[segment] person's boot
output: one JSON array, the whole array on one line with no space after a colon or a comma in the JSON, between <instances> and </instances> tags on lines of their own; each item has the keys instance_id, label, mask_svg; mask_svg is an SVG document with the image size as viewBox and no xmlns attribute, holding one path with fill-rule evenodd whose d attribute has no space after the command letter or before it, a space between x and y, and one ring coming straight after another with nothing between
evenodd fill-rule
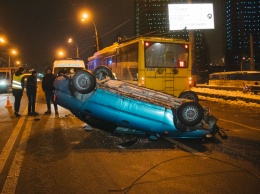
<instances>
[{"instance_id":1,"label":"person's boot","mask_svg":"<svg viewBox=\"0 0 260 194\"><path fill-rule=\"evenodd\" d=\"M56 114L58 114L58 110L56 108L55 113Z\"/></svg>"},{"instance_id":2,"label":"person's boot","mask_svg":"<svg viewBox=\"0 0 260 194\"><path fill-rule=\"evenodd\" d=\"M17 117L21 117L21 115L17 112L15 112L15 116Z\"/></svg>"},{"instance_id":3,"label":"person's boot","mask_svg":"<svg viewBox=\"0 0 260 194\"><path fill-rule=\"evenodd\" d=\"M51 114L51 112L52 111L48 110L44 113L47 114Z\"/></svg>"}]
</instances>

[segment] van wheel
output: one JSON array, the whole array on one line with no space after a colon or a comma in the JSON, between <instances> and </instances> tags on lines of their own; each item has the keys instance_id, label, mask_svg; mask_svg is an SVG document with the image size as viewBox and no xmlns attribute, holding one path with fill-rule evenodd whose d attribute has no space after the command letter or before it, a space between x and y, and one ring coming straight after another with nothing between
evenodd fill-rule
<instances>
[{"instance_id":1,"label":"van wheel","mask_svg":"<svg viewBox=\"0 0 260 194\"><path fill-rule=\"evenodd\" d=\"M199 101L198 97L196 93L192 91L184 91L186 92L181 92L178 98L183 98L191 100L197 102Z\"/></svg>"},{"instance_id":2,"label":"van wheel","mask_svg":"<svg viewBox=\"0 0 260 194\"><path fill-rule=\"evenodd\" d=\"M98 80L103 80L107 77L109 77L113 79L114 79L114 77L112 71L109 67L105 66L98 66L93 72L93 73Z\"/></svg>"},{"instance_id":3,"label":"van wheel","mask_svg":"<svg viewBox=\"0 0 260 194\"><path fill-rule=\"evenodd\" d=\"M188 126L194 126L201 122L204 116L204 110L200 104L196 102L192 101L188 102L183 103L178 109L177 112L178 119L184 124Z\"/></svg>"},{"instance_id":4,"label":"van wheel","mask_svg":"<svg viewBox=\"0 0 260 194\"><path fill-rule=\"evenodd\" d=\"M82 94L86 94L94 90L94 89L96 85L96 79L95 77L90 71L86 70L80 70L75 73L73 77L73 86L77 92L81 93Z\"/></svg>"}]
</instances>

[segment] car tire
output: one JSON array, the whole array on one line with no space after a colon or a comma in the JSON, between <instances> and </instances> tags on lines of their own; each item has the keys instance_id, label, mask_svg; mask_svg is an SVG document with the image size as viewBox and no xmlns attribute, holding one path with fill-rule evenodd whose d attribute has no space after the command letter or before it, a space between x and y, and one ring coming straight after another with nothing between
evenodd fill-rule
<instances>
[{"instance_id":1,"label":"car tire","mask_svg":"<svg viewBox=\"0 0 260 194\"><path fill-rule=\"evenodd\" d=\"M195 126L199 123L200 123L204 116L204 110L200 104L196 102L192 101L188 102L183 103L178 109L177 112L178 119L184 124L188 126Z\"/></svg>"},{"instance_id":2,"label":"car tire","mask_svg":"<svg viewBox=\"0 0 260 194\"><path fill-rule=\"evenodd\" d=\"M93 91L96 86L96 79L95 77L90 71L86 70L80 70L75 73L73 77L73 86L76 91L82 94L86 94L91 92L92 91Z\"/></svg>"},{"instance_id":3,"label":"car tire","mask_svg":"<svg viewBox=\"0 0 260 194\"><path fill-rule=\"evenodd\" d=\"M197 102L199 101L198 96L195 92L191 91L184 91L186 92L181 92L178 98L183 98L191 100Z\"/></svg>"},{"instance_id":4,"label":"car tire","mask_svg":"<svg viewBox=\"0 0 260 194\"><path fill-rule=\"evenodd\" d=\"M112 71L109 67L105 66L98 66L93 72L93 73L98 80L103 80L107 77L109 77L113 79L114 77Z\"/></svg>"}]
</instances>

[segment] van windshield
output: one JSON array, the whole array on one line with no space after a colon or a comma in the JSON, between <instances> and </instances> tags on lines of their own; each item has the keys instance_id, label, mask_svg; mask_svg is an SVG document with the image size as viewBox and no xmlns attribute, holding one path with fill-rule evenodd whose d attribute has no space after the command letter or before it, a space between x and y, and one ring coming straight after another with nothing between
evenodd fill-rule
<instances>
[{"instance_id":1,"label":"van windshield","mask_svg":"<svg viewBox=\"0 0 260 194\"><path fill-rule=\"evenodd\" d=\"M54 73L55 75L60 76L64 74L72 74L79 70L85 69L82 67L55 67L54 69Z\"/></svg>"},{"instance_id":2,"label":"van windshield","mask_svg":"<svg viewBox=\"0 0 260 194\"><path fill-rule=\"evenodd\" d=\"M6 79L7 77L6 78L7 74L6 72L0 72L0 79Z\"/></svg>"}]
</instances>

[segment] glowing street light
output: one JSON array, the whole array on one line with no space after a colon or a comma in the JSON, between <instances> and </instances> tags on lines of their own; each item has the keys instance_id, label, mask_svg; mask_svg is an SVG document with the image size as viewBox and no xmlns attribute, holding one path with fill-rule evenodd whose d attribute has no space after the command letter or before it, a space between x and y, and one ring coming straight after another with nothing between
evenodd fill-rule
<instances>
[{"instance_id":1,"label":"glowing street light","mask_svg":"<svg viewBox=\"0 0 260 194\"><path fill-rule=\"evenodd\" d=\"M18 67L21 63L18 59L15 63Z\"/></svg>"},{"instance_id":2,"label":"glowing street light","mask_svg":"<svg viewBox=\"0 0 260 194\"><path fill-rule=\"evenodd\" d=\"M1 43L5 43L5 39L2 37L0 37L0 41Z\"/></svg>"},{"instance_id":3,"label":"glowing street light","mask_svg":"<svg viewBox=\"0 0 260 194\"><path fill-rule=\"evenodd\" d=\"M79 52L78 49L79 51L78 46L76 42L77 41L73 41L72 37L71 39L70 37L68 40L68 43L72 43L73 42L75 43L76 47L76 57L79 58Z\"/></svg>"},{"instance_id":4,"label":"glowing street light","mask_svg":"<svg viewBox=\"0 0 260 194\"><path fill-rule=\"evenodd\" d=\"M10 69L11 66L11 55L17 55L17 51L15 49L11 49L10 51L9 49L8 56L9 54L8 65Z\"/></svg>"},{"instance_id":5,"label":"glowing street light","mask_svg":"<svg viewBox=\"0 0 260 194\"><path fill-rule=\"evenodd\" d=\"M63 51L59 51L59 56L63 57L62 56L64 55Z\"/></svg>"},{"instance_id":6,"label":"glowing street light","mask_svg":"<svg viewBox=\"0 0 260 194\"><path fill-rule=\"evenodd\" d=\"M94 26L95 32L96 46L96 50L99 51L99 47L98 34L95 22L92 20L91 20ZM88 18L88 14L87 13L83 13L82 16L81 20L83 21L81 22L85 22Z\"/></svg>"},{"instance_id":7,"label":"glowing street light","mask_svg":"<svg viewBox=\"0 0 260 194\"><path fill-rule=\"evenodd\" d=\"M13 49L11 50L11 54L16 55L17 53L17 51Z\"/></svg>"},{"instance_id":8,"label":"glowing street light","mask_svg":"<svg viewBox=\"0 0 260 194\"><path fill-rule=\"evenodd\" d=\"M59 58L63 58L65 55L65 51L63 49L59 49L58 51L57 49L57 55Z\"/></svg>"}]
</instances>

